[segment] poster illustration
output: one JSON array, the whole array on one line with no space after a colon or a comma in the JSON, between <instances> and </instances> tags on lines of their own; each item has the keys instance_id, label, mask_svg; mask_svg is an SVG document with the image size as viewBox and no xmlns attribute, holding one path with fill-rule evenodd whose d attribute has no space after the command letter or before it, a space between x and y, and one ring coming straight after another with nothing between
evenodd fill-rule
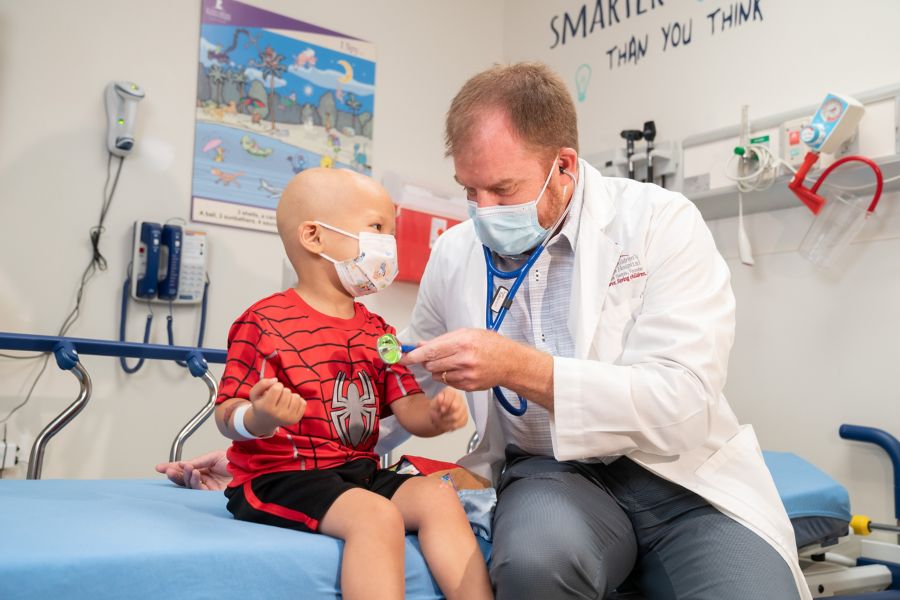
<instances>
[{"instance_id":1,"label":"poster illustration","mask_svg":"<svg viewBox=\"0 0 900 600\"><path fill-rule=\"evenodd\" d=\"M348 168L371 175L375 64L373 44L232 0L202 0L192 188L191 220L275 232L275 209L282 190L293 175L311 167Z\"/></svg>"}]
</instances>

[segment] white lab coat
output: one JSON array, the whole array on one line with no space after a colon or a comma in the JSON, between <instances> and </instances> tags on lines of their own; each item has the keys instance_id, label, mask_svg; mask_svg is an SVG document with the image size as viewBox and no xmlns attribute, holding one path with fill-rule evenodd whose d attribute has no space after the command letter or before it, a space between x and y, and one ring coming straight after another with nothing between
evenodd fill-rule
<instances>
[{"instance_id":1,"label":"white lab coat","mask_svg":"<svg viewBox=\"0 0 900 600\"><path fill-rule=\"evenodd\" d=\"M575 342L575 358L554 357L554 410L550 417L554 455L559 461L623 454L651 471L694 492L765 539L790 565L802 598L811 598L799 567L793 530L765 464L752 426L740 425L722 393L734 334L734 303L729 271L696 207L680 194L626 179L606 178L584 161L579 161L585 196L578 233L568 325ZM486 274L483 253L470 220L448 230L436 243L423 276L410 325L402 337L405 344L423 341L459 328L485 327ZM466 394L481 443L458 463L495 481L503 461L505 444L496 411L500 409L486 391ZM422 387L430 396L440 388L425 372L417 372ZM398 439L384 427L385 442Z\"/></svg>"}]
</instances>

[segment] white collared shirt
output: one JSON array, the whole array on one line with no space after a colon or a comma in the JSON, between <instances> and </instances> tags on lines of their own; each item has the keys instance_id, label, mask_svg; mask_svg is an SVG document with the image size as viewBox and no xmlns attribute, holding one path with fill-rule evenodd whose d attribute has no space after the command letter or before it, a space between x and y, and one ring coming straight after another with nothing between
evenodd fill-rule
<instances>
[{"instance_id":1,"label":"white collared shirt","mask_svg":"<svg viewBox=\"0 0 900 600\"><path fill-rule=\"evenodd\" d=\"M536 348L554 356L574 358L576 345L567 325L578 231L584 195L583 178L580 173L571 200L571 208L560 232L551 239L532 267L516 295L499 332L507 338ZM528 403L527 411L521 416L515 416L501 408L497 411L505 440L532 454L553 456L549 417L546 409L534 403ZM528 256L506 257L494 254L494 259L501 270L514 270L523 264ZM515 392L503 388L506 399L515 407L520 403ZM513 280L502 281L495 277L495 286L502 285L508 288Z\"/></svg>"}]
</instances>

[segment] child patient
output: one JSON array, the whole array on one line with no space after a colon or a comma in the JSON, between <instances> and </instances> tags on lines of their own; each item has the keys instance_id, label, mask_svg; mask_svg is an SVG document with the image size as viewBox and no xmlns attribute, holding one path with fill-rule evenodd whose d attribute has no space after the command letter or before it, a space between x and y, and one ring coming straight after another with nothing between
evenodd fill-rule
<instances>
[{"instance_id":1,"label":"child patient","mask_svg":"<svg viewBox=\"0 0 900 600\"><path fill-rule=\"evenodd\" d=\"M376 339L394 329L353 299L386 288L397 273L394 206L384 189L369 177L342 170L312 169L295 176L283 192L276 213L278 230L288 257L300 280L296 288L274 294L253 304L233 324L228 335L228 356L217 399L216 422L221 432L233 441L227 453L233 479L225 491L229 511L238 519L334 536L344 541L341 575L342 595L349 599L403 598L405 531L418 532L421 549L435 579L448 600L490 598L492 594L484 560L453 488L437 479L404 475L381 469L374 449L379 433L379 419L392 413L409 433L429 437L464 426L468 413L461 395L446 388L433 398L426 398L405 366L384 364L376 352Z\"/></svg>"}]
</instances>

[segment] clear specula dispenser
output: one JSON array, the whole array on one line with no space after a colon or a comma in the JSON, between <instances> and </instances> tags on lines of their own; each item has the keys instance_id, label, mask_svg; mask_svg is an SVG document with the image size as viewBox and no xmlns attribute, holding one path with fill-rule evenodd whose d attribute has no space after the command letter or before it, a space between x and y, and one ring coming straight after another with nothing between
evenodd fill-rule
<instances>
[{"instance_id":1,"label":"clear specula dispenser","mask_svg":"<svg viewBox=\"0 0 900 600\"><path fill-rule=\"evenodd\" d=\"M837 192L830 195L815 219L803 240L799 249L800 254L821 268L832 268L838 263L849 245L858 235L868 219L873 213L868 210L869 199L845 192Z\"/></svg>"}]
</instances>

